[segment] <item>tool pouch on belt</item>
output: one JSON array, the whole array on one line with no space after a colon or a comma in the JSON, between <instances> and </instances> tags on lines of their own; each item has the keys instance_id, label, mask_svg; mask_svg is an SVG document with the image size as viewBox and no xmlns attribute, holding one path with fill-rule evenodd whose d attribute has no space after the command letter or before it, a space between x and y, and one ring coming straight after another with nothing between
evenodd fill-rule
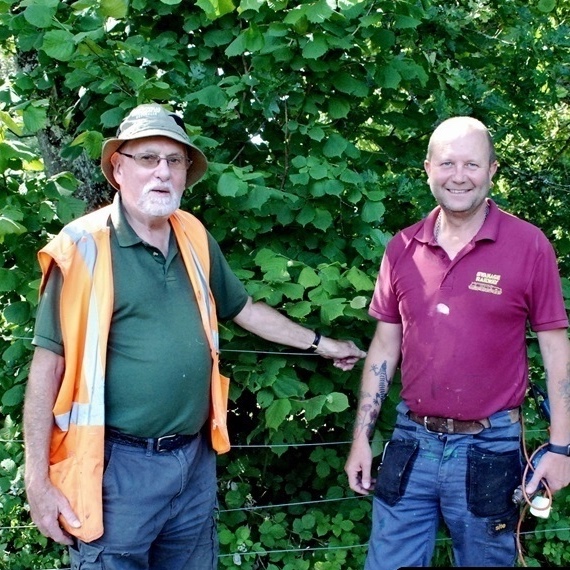
<instances>
[{"instance_id":1,"label":"tool pouch on belt","mask_svg":"<svg viewBox=\"0 0 570 570\"><path fill-rule=\"evenodd\" d=\"M419 448L419 442L416 440L391 440L386 445L384 451L381 465L379 466L374 493L380 499L390 506L394 506L403 496L409 477L409 475Z\"/></svg>"}]
</instances>

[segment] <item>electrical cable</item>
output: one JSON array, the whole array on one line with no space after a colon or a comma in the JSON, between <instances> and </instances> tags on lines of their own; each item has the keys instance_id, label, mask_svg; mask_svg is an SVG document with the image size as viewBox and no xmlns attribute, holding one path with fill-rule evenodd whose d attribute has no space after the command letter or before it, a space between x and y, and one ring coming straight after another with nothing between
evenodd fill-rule
<instances>
[{"instance_id":1,"label":"electrical cable","mask_svg":"<svg viewBox=\"0 0 570 570\"><path fill-rule=\"evenodd\" d=\"M521 534L522 525L527 513L531 507L537 511L545 511L550 509L552 505L552 493L545 479L540 480L547 497L547 504L541 506L533 505L532 501L533 497L529 496L526 490L526 482L530 479L530 475L535 469L533 462L538 456L543 454L548 444L546 443L540 446L529 456L525 440L525 428L524 415L521 413L521 432L522 448L526 463L522 476L521 487L523 506L519 515L515 536L518 557L519 563L524 567L528 567L522 551Z\"/></svg>"}]
</instances>

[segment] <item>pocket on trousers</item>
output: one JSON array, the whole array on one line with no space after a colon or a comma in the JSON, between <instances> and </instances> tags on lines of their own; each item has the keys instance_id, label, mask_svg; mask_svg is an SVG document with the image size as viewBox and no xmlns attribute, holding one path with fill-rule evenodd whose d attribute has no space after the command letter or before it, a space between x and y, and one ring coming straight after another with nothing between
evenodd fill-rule
<instances>
[{"instance_id":1,"label":"pocket on trousers","mask_svg":"<svg viewBox=\"0 0 570 570\"><path fill-rule=\"evenodd\" d=\"M475 515L481 517L493 517L509 512L517 507L511 502L514 489L521 483L522 472L519 451L515 450L499 453L481 449L471 445L468 452L468 470L467 477L468 509Z\"/></svg>"},{"instance_id":2,"label":"pocket on trousers","mask_svg":"<svg viewBox=\"0 0 570 570\"><path fill-rule=\"evenodd\" d=\"M103 570L103 564L101 557L103 551L102 547L97 546L86 543L79 543L75 540L75 545L69 547L69 551L71 567L70 570Z\"/></svg>"},{"instance_id":3,"label":"pocket on trousers","mask_svg":"<svg viewBox=\"0 0 570 570\"><path fill-rule=\"evenodd\" d=\"M404 494L409 479L409 475L419 448L419 442L416 440L390 440L386 446L383 455L382 462L379 468L374 492L376 497L380 499L390 506L393 506L398 503Z\"/></svg>"},{"instance_id":4,"label":"pocket on trousers","mask_svg":"<svg viewBox=\"0 0 570 570\"><path fill-rule=\"evenodd\" d=\"M103 475L103 482L105 482L106 476L110 469L111 460L114 453L114 444L106 441L105 446L104 452Z\"/></svg>"}]
</instances>

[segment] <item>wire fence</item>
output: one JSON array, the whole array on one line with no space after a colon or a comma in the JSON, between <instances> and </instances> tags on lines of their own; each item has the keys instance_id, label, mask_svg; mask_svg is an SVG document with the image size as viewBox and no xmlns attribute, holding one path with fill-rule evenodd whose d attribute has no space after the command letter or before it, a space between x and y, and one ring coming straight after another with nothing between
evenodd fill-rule
<instances>
[{"instance_id":1,"label":"wire fence","mask_svg":"<svg viewBox=\"0 0 570 570\"><path fill-rule=\"evenodd\" d=\"M364 544L341 546L330 546L283 549L266 549L259 551L241 551L238 553L229 553L219 554L218 558L236 557L237 554L239 557L254 556L266 556L272 554L297 553L306 553L322 551L347 550L354 550L368 547L368 543L362 543ZM554 529L536 529L532 531L521 532L519 536L528 536L548 533L552 533ZM447 543L452 541L449 537L436 538L436 543ZM63 568L46 568L37 570L72 570L68 567ZM555 531L562 532L566 532L570 531L570 527L558 528Z\"/></svg>"},{"instance_id":2,"label":"wire fence","mask_svg":"<svg viewBox=\"0 0 570 570\"><path fill-rule=\"evenodd\" d=\"M293 553L304 554L321 551L346 550L353 550L367 548L368 542L362 544L350 545L331 545L318 547L314 546L301 548L281 549L266 549L258 551L244 551L219 554L219 558L261 556L276 554ZM219 509L220 514L240 511L247 512L276 509L282 509L342 501L361 501L371 500L371 496L354 495L350 496L298 502L258 505L251 505L230 509ZM232 449L264 449L338 446L352 444L351 440L340 441L311 443L247 444L232 444ZM221 352L248 352L266 355L295 356L317 356L319 355L303 352L296 352L222 349ZM7 530L27 530L36 526L32 523L28 525L0 526L0 532ZM522 537L543 534L549 532L553 532L553 528L548 529L537 529L518 533ZM0 443L7 444L13 443L24 444L23 439L6 439L0 438ZM526 429L526 434L532 434L545 433L546 429L538 429L530 430ZM452 540L448 537L438 537L436 543L446 543ZM46 568L41 570L72 570L69 568ZM557 528L556 531L569 532L570 528ZM375 439L370 443L379 443Z\"/></svg>"},{"instance_id":3,"label":"wire fence","mask_svg":"<svg viewBox=\"0 0 570 570\"><path fill-rule=\"evenodd\" d=\"M279 549L267 549L256 551L243 551L218 554L219 558L261 556L291 553L304 554L321 551L346 550L353 550L367 548L368 542L362 544L350 545L332 545L319 547L315 546L301 548ZM250 505L237 508L219 510L220 514L240 511L247 512L276 509L283 509L343 501L361 501L371 500L370 496L353 495L352 496L303 501L299 502L281 503L262 505ZM234 449L261 448L270 449L280 447L320 447L344 445L350 445L352 441L343 441L308 443L264 444L241 444L231 445ZM520 537L535 536L555 532L570 532L570 527L562 527L558 528L538 529L519 532ZM28 525L0 526L0 531L28 530L35 527L33 523ZM0 443L24 443L22 439L0 439ZM452 540L448 537L438 537L436 543L446 543ZM542 433L548 431L543 429L526 430L526 434L535 433ZM72 570L69 568L46 568L41 570Z\"/></svg>"}]
</instances>

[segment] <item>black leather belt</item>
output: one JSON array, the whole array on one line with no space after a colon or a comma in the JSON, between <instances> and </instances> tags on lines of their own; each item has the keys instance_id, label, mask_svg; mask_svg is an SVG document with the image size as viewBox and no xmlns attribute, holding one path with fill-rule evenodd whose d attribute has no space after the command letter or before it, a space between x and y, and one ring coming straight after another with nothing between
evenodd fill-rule
<instances>
[{"instance_id":1,"label":"black leather belt","mask_svg":"<svg viewBox=\"0 0 570 570\"><path fill-rule=\"evenodd\" d=\"M448 434L456 434L475 435L490 427L490 422L488 418L477 420L458 420L450 418L446 418L433 416L421 416L410 411L408 414L409 419L419 424L424 426L427 431L435 433Z\"/></svg>"},{"instance_id":2,"label":"black leather belt","mask_svg":"<svg viewBox=\"0 0 570 570\"><path fill-rule=\"evenodd\" d=\"M178 449L183 446L188 444L196 438L197 434L191 435L183 435L177 434L164 436L156 438L145 438L129 435L116 430L107 428L105 436L107 440L111 442L143 448L156 452L172 451Z\"/></svg>"}]
</instances>

